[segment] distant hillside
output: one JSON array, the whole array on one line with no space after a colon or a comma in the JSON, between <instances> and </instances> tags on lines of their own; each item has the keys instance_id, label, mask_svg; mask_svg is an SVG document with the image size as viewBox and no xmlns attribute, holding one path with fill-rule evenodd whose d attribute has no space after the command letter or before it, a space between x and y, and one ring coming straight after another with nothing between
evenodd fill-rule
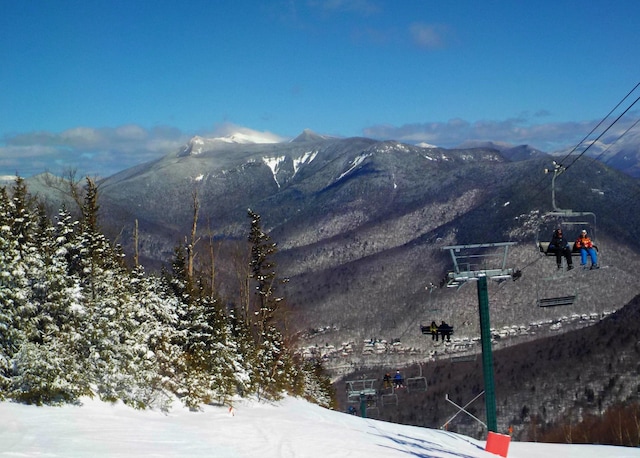
<instances>
[{"instance_id":1,"label":"distant hillside","mask_svg":"<svg viewBox=\"0 0 640 458\"><path fill-rule=\"evenodd\" d=\"M454 323L459 344L478 335L477 300L473 283L454 291L447 288L426 289L431 282L437 286L453 265L443 246L508 241L518 242L509 254L509 265L524 274L517 282L489 283L493 327L501 329L574 314L615 312L640 292L635 273L640 267L637 242L640 237L640 215L635 206L640 189L638 181L588 157L578 161L556 180L557 205L597 214L597 239L604 268L596 272L575 271L559 278L553 259L540 256L534 243L541 214L551 209L550 177L542 172L551 165L552 157L526 147L501 150L491 147L449 150L361 138L327 138L308 131L289 143L256 143L199 138L158 160L129 169L99 182L102 228L126 248L130 260L134 251L134 227L138 221L138 247L142 264L153 270L166 263L191 230L195 201L199 206L200 264L206 269L209 241L214 240L217 289L232 302L237 289L249 225L247 208L261 215L264 226L278 246L278 274L290 279L283 292L291 309L292 324L300 333L300 346L335 349L327 358L329 367L371 363L382 357L392 361L423 360L431 350L418 330L421 321L444 320ZM535 305L538 297L570 291L578 297L573 307L543 310ZM376 357L362 353L365 338L397 343ZM34 179L39 193L53 199L60 193L41 179Z\"/></svg>"},{"instance_id":2,"label":"distant hillside","mask_svg":"<svg viewBox=\"0 0 640 458\"><path fill-rule=\"evenodd\" d=\"M561 425L575 425L589 414L599 416L608 408L617 404L627 405L640 402L639 366L640 350L640 296L636 296L622 309L587 328L563 333L559 329L524 343L496 350L494 354L494 365L498 430L506 432L509 426L513 426L515 440L534 441L546 430ZM447 396L458 405L464 406L482 392L484 384L481 356L470 358L455 358L424 362L422 369L428 388L424 390L424 382L417 381L411 382L409 389L397 390L394 397L382 385L382 376L386 371L398 369L408 378L421 375L418 366L380 366L352 372L336 383L336 392L344 393L344 380L377 379L376 385L385 396L370 405L368 416L394 422L437 428L441 427L456 414L457 408L445 400ZM486 434L486 429L468 415L461 413L449 424L448 429L480 438ZM482 395L465 409L484 422L486 418L485 400ZM339 397L342 408L346 409L346 396Z\"/></svg>"}]
</instances>

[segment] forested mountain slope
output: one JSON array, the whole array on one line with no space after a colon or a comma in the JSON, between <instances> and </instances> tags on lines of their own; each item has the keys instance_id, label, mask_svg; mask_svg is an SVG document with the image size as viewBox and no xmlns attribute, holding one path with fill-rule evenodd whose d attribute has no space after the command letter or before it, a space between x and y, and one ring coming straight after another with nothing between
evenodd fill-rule
<instances>
[{"instance_id":1,"label":"forested mountain slope","mask_svg":"<svg viewBox=\"0 0 640 458\"><path fill-rule=\"evenodd\" d=\"M364 138L326 138L306 133L293 142L277 144L237 144L196 137L182 149L159 160L121 172L100 182L101 215L106 229L124 246L127 253L134 252L134 227L138 221L138 246L142 263L154 269L169 260L177 245L184 245L193 225L194 205L198 206L199 262L206 271L209 241L214 240L217 284L222 296L235 285L246 247L246 213L249 208L261 215L266 229L278 244L278 272L290 279L283 292L292 311L292 324L310 338L300 345L340 347L344 342L361 349L363 339L401 340L403 347L417 348L419 357L429 351L417 329L422 320L453 320L457 338L478 336L475 290L472 284L457 290L425 288L431 283L437 284L453 266L442 246L511 241L518 242L509 253L509 266L523 271L521 280L490 285L493 327L518 326L574 314L611 312L621 307L639 292L635 274L639 268L636 241L640 236L640 214L634 209L639 187L638 181L586 157L576 162L555 181L558 206L597 214L596 234L602 262L607 267L597 272L576 271L557 280L554 260L540 256L535 245L538 218L551 208L551 176L542 172L553 165L550 156L525 149L503 153L491 148L453 150L422 148L391 141L382 142ZM535 305L537 298L553 288L558 295L565 291L579 292L575 305L561 310L542 310Z\"/></svg>"}]
</instances>

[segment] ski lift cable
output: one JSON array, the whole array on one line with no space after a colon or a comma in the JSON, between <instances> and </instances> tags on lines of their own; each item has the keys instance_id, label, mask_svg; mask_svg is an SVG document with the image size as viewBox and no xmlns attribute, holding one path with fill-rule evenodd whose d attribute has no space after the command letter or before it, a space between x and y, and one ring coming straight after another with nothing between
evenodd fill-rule
<instances>
[{"instance_id":1,"label":"ski lift cable","mask_svg":"<svg viewBox=\"0 0 640 458\"><path fill-rule=\"evenodd\" d=\"M574 151L601 126L604 122L635 90L640 86L640 81L620 100L616 106L612 108L608 114L604 117L602 119L582 140L568 153L560 163L564 162L565 160L569 158ZM624 112L628 111L628 109Z\"/></svg>"},{"instance_id":2,"label":"ski lift cable","mask_svg":"<svg viewBox=\"0 0 640 458\"><path fill-rule=\"evenodd\" d=\"M613 146L623 137L630 131L634 128L640 123L640 118L639 118L628 128L613 142L606 147L597 157L593 158L592 163L597 161L598 160ZM608 160L604 162L602 162L606 165L608 164L609 160Z\"/></svg>"},{"instance_id":3,"label":"ski lift cable","mask_svg":"<svg viewBox=\"0 0 640 458\"><path fill-rule=\"evenodd\" d=\"M565 171L568 169L589 150L589 148L595 144L600 138L620 120L640 99L640 96L620 114L608 127L581 152L569 165L565 167Z\"/></svg>"},{"instance_id":4,"label":"ski lift cable","mask_svg":"<svg viewBox=\"0 0 640 458\"><path fill-rule=\"evenodd\" d=\"M564 161L568 159L575 150L606 121L617 108L640 86L640 82L638 82L610 111L575 147L565 156L559 164L561 166ZM572 165L585 153L587 149L607 132L622 116L628 112L630 108L638 102L637 98L618 118L611 123L607 129L582 152L570 165ZM528 199L534 199L547 189L550 185L549 183L542 188L533 196ZM543 182L547 180L545 178L541 178L533 188L536 188ZM564 167L565 172L568 167Z\"/></svg>"},{"instance_id":5,"label":"ski lift cable","mask_svg":"<svg viewBox=\"0 0 640 458\"><path fill-rule=\"evenodd\" d=\"M597 156L591 159L591 164L596 162L609 151L610 148L612 147L630 131L636 127L640 122L640 117L635 122L622 133ZM603 162L604 165L607 165L614 156L613 156L608 160ZM567 180L566 184L570 184L574 178Z\"/></svg>"},{"instance_id":6,"label":"ski lift cable","mask_svg":"<svg viewBox=\"0 0 640 458\"><path fill-rule=\"evenodd\" d=\"M592 158L591 165L597 161L614 145L631 130L637 126L640 121L640 117L629 127L620 135L597 156ZM634 104L638 102L639 97L627 108L623 114L618 117L607 129L584 150L582 154L575 159L570 165L573 165L578 159L583 154L587 151L589 147L596 143L598 139L618 121ZM567 180L566 184L570 184L574 178L570 178L572 179ZM568 166L563 169L563 173L569 167ZM606 164L610 161L606 161L602 163Z\"/></svg>"},{"instance_id":7,"label":"ski lift cable","mask_svg":"<svg viewBox=\"0 0 640 458\"><path fill-rule=\"evenodd\" d=\"M523 268L518 269L518 271L522 272L530 267L544 259L544 256L536 256L536 258L532 261L529 262L522 267Z\"/></svg>"}]
</instances>

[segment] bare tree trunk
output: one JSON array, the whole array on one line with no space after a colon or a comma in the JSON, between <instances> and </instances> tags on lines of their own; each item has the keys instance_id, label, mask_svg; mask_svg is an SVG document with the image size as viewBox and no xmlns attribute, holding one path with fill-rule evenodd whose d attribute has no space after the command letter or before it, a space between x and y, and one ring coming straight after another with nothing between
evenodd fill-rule
<instances>
[{"instance_id":1,"label":"bare tree trunk","mask_svg":"<svg viewBox=\"0 0 640 458\"><path fill-rule=\"evenodd\" d=\"M199 203L197 190L194 189L192 196L193 214L192 227L190 237L190 239L187 244L187 274L190 280L193 280L193 272L195 255L195 246L198 241L196 238L197 228L197 223L199 211Z\"/></svg>"},{"instance_id":2,"label":"bare tree trunk","mask_svg":"<svg viewBox=\"0 0 640 458\"><path fill-rule=\"evenodd\" d=\"M215 290L215 261L214 242L213 233L209 227L209 244L210 266L210 278L211 288L212 294Z\"/></svg>"},{"instance_id":3,"label":"bare tree trunk","mask_svg":"<svg viewBox=\"0 0 640 458\"><path fill-rule=\"evenodd\" d=\"M250 294L250 281L249 252L243 245L234 244L232 250L231 258L238 283L238 295L241 309L243 314L243 318L246 323L250 323L250 309L251 305Z\"/></svg>"},{"instance_id":4,"label":"bare tree trunk","mask_svg":"<svg viewBox=\"0 0 640 458\"><path fill-rule=\"evenodd\" d=\"M139 230L138 219L135 219L134 241L134 265L136 268L139 267Z\"/></svg>"}]
</instances>

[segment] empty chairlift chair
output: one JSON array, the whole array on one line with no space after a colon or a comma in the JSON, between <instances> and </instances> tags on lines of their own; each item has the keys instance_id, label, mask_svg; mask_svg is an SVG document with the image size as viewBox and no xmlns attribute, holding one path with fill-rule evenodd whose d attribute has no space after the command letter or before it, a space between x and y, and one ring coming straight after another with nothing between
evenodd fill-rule
<instances>
[{"instance_id":1,"label":"empty chairlift chair","mask_svg":"<svg viewBox=\"0 0 640 458\"><path fill-rule=\"evenodd\" d=\"M359 380L354 380L346 381L347 402L357 404L361 402L363 396L367 403L367 408L371 409L377 407L378 392L375 386L377 379L361 379Z\"/></svg>"},{"instance_id":2,"label":"empty chairlift chair","mask_svg":"<svg viewBox=\"0 0 640 458\"><path fill-rule=\"evenodd\" d=\"M395 392L395 388L392 384L392 386L386 390L388 390L388 392L383 392L380 396L380 398L382 406L391 405L398 405L398 397L396 393Z\"/></svg>"},{"instance_id":3,"label":"empty chairlift chair","mask_svg":"<svg viewBox=\"0 0 640 458\"><path fill-rule=\"evenodd\" d=\"M419 375L414 377L409 377L405 379L405 385L408 392L416 391L421 392L427 391L427 379L423 376L422 365L423 364L419 364Z\"/></svg>"}]
</instances>

